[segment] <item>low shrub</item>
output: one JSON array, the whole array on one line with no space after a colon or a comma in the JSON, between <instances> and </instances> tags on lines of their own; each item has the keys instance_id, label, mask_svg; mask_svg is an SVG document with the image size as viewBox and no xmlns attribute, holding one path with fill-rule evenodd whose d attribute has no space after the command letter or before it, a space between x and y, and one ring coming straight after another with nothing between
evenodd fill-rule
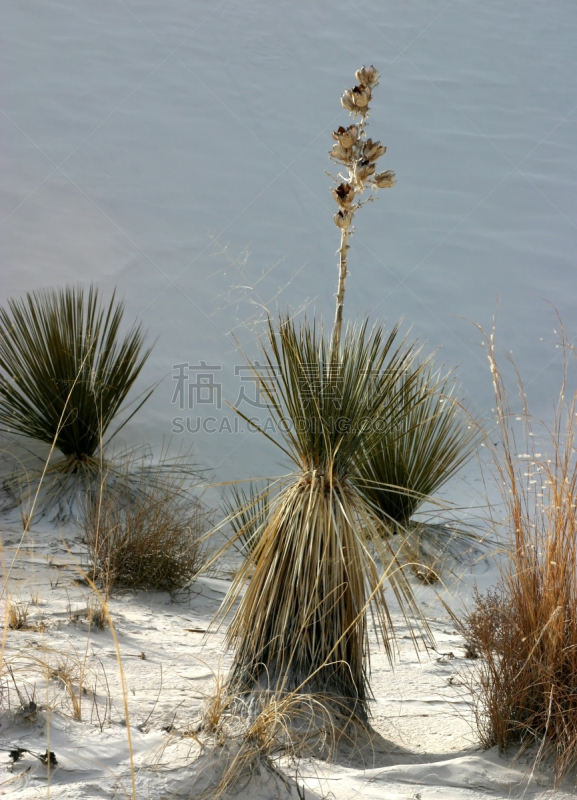
<instances>
[{"instance_id":1,"label":"low shrub","mask_svg":"<svg viewBox=\"0 0 577 800\"><path fill-rule=\"evenodd\" d=\"M118 587L147 588L175 592L185 587L197 574L206 559L202 540L208 528L209 512L203 504L185 484L184 477L166 471L160 480L150 480L146 474L136 483L133 473L127 473L124 480L102 481L99 492L89 494L80 520L88 550L88 575L93 580L101 582L107 594Z\"/></svg>"}]
</instances>

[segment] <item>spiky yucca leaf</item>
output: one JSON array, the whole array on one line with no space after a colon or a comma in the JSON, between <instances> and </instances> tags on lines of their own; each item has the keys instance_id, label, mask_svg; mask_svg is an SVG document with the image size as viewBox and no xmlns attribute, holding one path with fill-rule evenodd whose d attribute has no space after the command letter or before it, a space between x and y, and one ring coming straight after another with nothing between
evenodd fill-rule
<instances>
[{"instance_id":1,"label":"spiky yucca leaf","mask_svg":"<svg viewBox=\"0 0 577 800\"><path fill-rule=\"evenodd\" d=\"M476 450L481 436L480 425L464 412L461 404L456 397L455 385L450 376L439 377L432 366L426 365L414 379L408 371L401 378L399 399L404 410L393 425L383 424L383 435L360 463L358 481L366 498L381 515L385 521L405 526L422 503L429 498L460 469ZM417 403L407 404L404 400L405 393L412 397L416 394L421 400ZM386 416L391 413L391 407L385 407L382 413Z\"/></svg>"},{"instance_id":2,"label":"spiky yucca leaf","mask_svg":"<svg viewBox=\"0 0 577 800\"><path fill-rule=\"evenodd\" d=\"M125 335L120 332L124 306L113 297L107 305L100 303L97 289L91 286L86 297L82 287L69 287L31 292L23 300L9 300L8 309L0 310L0 423L7 431L52 444L66 457L61 467L64 472L74 471L80 463L90 464L152 349L143 350L144 335L140 325L134 325ZM138 407L149 397L150 389Z\"/></svg>"},{"instance_id":3,"label":"spiky yucca leaf","mask_svg":"<svg viewBox=\"0 0 577 800\"><path fill-rule=\"evenodd\" d=\"M299 324L282 317L278 333L270 321L267 343L263 345L263 366L253 369L268 411L280 434L277 444L293 460L297 471L271 503L269 518L256 547L235 578L221 612L228 612L244 585L249 582L226 635L235 652L231 681L236 691L250 691L271 683L291 691L303 684L309 690L326 694L358 717L366 719L369 690L367 681L368 659L366 611L370 607L389 656L393 657L394 635L382 581L387 578L403 610L419 617L419 610L389 542L381 537L380 520L353 481L365 453L375 444L383 408L389 405L391 426L419 397L410 391L411 380L418 389L419 366L413 369L401 390L400 378L413 362L417 352L403 342L396 344L397 328L386 338L380 327L369 332L366 325L346 329L340 362L331 361L329 344L322 331L306 322Z\"/></svg>"},{"instance_id":4,"label":"spiky yucca leaf","mask_svg":"<svg viewBox=\"0 0 577 800\"><path fill-rule=\"evenodd\" d=\"M378 441L379 435L394 427L414 404L420 402L418 379L427 362L414 365L419 349L403 341L397 344L398 325L386 338L382 326L367 331L367 323L347 328L340 360L336 362L332 359L329 345L321 328L306 321L298 325L287 316L281 318L278 332L269 318L267 332L268 345L263 346L263 366L251 367L262 397L280 437L272 439L301 470L331 471L342 480L354 473L360 462ZM271 439L270 435L263 430L262 434ZM255 422L245 417L256 428Z\"/></svg>"},{"instance_id":5,"label":"spiky yucca leaf","mask_svg":"<svg viewBox=\"0 0 577 800\"><path fill-rule=\"evenodd\" d=\"M247 490L236 485L230 487L229 494L223 497L223 506L236 538L240 539L245 552L249 553L254 550L268 521L270 510L271 493L270 482L266 482L263 488L258 482L251 481Z\"/></svg>"}]
</instances>

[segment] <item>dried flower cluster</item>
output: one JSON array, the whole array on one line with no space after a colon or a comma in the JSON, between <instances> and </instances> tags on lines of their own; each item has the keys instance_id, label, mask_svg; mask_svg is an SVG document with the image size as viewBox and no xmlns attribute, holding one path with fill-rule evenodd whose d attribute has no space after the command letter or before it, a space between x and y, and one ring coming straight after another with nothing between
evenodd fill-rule
<instances>
[{"instance_id":1,"label":"dried flower cluster","mask_svg":"<svg viewBox=\"0 0 577 800\"><path fill-rule=\"evenodd\" d=\"M332 160L347 167L348 175L339 175L340 183L330 191L340 207L334 218L337 226L342 229L349 229L355 212L360 206L360 202L354 203L355 197L360 195L368 188L388 188L395 185L395 176L392 170L376 173L377 161L386 151L386 147L379 142L366 137L365 131L373 91L378 84L378 73L374 66L358 69L355 75L360 84L345 91L341 99L342 106L349 111L354 118L360 117L360 124L353 124L345 128L341 126L332 134L335 143L329 154Z\"/></svg>"},{"instance_id":2,"label":"dried flower cluster","mask_svg":"<svg viewBox=\"0 0 577 800\"><path fill-rule=\"evenodd\" d=\"M344 297L344 284L347 273L347 259L348 241L355 212L363 204L359 197L368 189L390 188L395 185L395 176L393 171L376 172L377 161L386 151L386 147L379 142L366 137L366 130L373 90L378 86L378 72L373 66L363 67L355 72L359 84L345 91L341 98L342 106L349 111L354 119L360 118L359 122L346 127L341 126L332 134L335 142L329 154L332 160L347 167L347 175L339 174L331 191L339 209L334 216L335 224L341 229L340 264L339 282L333 342L333 357L338 359ZM371 195L367 200L373 200L375 195Z\"/></svg>"}]
</instances>

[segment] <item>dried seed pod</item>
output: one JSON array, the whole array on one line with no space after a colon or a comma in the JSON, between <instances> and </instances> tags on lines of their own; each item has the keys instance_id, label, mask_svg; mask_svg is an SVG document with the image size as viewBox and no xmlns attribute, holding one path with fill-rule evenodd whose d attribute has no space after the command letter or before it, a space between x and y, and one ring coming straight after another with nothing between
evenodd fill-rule
<instances>
[{"instance_id":1,"label":"dried seed pod","mask_svg":"<svg viewBox=\"0 0 577 800\"><path fill-rule=\"evenodd\" d=\"M370 138L366 140L363 149L363 154L364 158L370 161L374 162L379 158L386 152L386 148L379 141L373 142Z\"/></svg>"},{"instance_id":2,"label":"dried seed pod","mask_svg":"<svg viewBox=\"0 0 577 800\"><path fill-rule=\"evenodd\" d=\"M389 188L395 186L395 174L392 170L388 170L381 173L376 174L374 180L374 185L380 188Z\"/></svg>"},{"instance_id":3,"label":"dried seed pod","mask_svg":"<svg viewBox=\"0 0 577 800\"><path fill-rule=\"evenodd\" d=\"M371 98L371 91L369 87L361 84L351 89L349 89L344 92L341 98L341 102L344 108L356 114L362 113L362 110L368 106Z\"/></svg>"},{"instance_id":4,"label":"dried seed pod","mask_svg":"<svg viewBox=\"0 0 577 800\"><path fill-rule=\"evenodd\" d=\"M346 164L350 164L352 156L352 150L344 148L337 142L329 152L329 156L334 160L342 162Z\"/></svg>"},{"instance_id":5,"label":"dried seed pod","mask_svg":"<svg viewBox=\"0 0 577 800\"><path fill-rule=\"evenodd\" d=\"M331 191L337 203L343 208L348 208L351 204L354 198L354 191L350 184L341 183L336 189L332 187Z\"/></svg>"},{"instance_id":6,"label":"dried seed pod","mask_svg":"<svg viewBox=\"0 0 577 800\"><path fill-rule=\"evenodd\" d=\"M343 94L341 98L341 103L344 108L350 112L358 112L358 110L352 99L352 90L346 90Z\"/></svg>"},{"instance_id":7,"label":"dried seed pod","mask_svg":"<svg viewBox=\"0 0 577 800\"><path fill-rule=\"evenodd\" d=\"M372 163L366 159L359 159L356 163L355 170L355 174L357 179L362 182L366 181L375 171L376 165Z\"/></svg>"},{"instance_id":8,"label":"dried seed pod","mask_svg":"<svg viewBox=\"0 0 577 800\"><path fill-rule=\"evenodd\" d=\"M372 65L368 67L364 66L360 69L356 71L355 75L360 84L364 84L366 86L373 86L378 80L379 75L377 70Z\"/></svg>"},{"instance_id":9,"label":"dried seed pod","mask_svg":"<svg viewBox=\"0 0 577 800\"><path fill-rule=\"evenodd\" d=\"M346 128L340 126L332 135L333 137L343 148L350 149L357 139L358 135L358 128L356 125L352 125Z\"/></svg>"},{"instance_id":10,"label":"dried seed pod","mask_svg":"<svg viewBox=\"0 0 577 800\"><path fill-rule=\"evenodd\" d=\"M335 223L338 227L342 229L346 229L350 227L352 220L353 215L350 209L342 209L334 215L334 219Z\"/></svg>"}]
</instances>

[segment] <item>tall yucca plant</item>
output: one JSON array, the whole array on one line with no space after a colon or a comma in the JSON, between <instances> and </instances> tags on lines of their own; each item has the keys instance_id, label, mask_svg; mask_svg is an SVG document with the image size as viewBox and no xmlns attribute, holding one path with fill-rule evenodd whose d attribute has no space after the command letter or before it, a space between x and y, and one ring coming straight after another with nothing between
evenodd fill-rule
<instances>
[{"instance_id":1,"label":"tall yucca plant","mask_svg":"<svg viewBox=\"0 0 577 800\"><path fill-rule=\"evenodd\" d=\"M431 364L425 364L416 377L403 373L397 395L406 412L398 415L390 405L383 409L383 415L396 414L394 425L383 424L383 434L359 466L358 481L366 498L381 514L385 523L404 527L422 504L439 490L463 465L473 454L478 446L481 434L480 425L464 410L456 394L455 381L449 376L439 376ZM420 402L408 405L404 399L406 393L420 397Z\"/></svg>"},{"instance_id":2,"label":"tall yucca plant","mask_svg":"<svg viewBox=\"0 0 577 800\"><path fill-rule=\"evenodd\" d=\"M383 569L403 609L420 616L410 588L388 544L383 544L379 518L356 485L355 477L366 454L377 443L379 421L386 405L396 410L388 416L393 427L418 399L419 368L411 370L416 393L410 393L410 378L401 385L401 377L415 359L415 349L397 342L397 327L386 338L381 328L349 327L345 332L340 361L333 361L330 340L314 324L296 323L285 315L277 330L270 320L260 366L253 373L279 438L271 438L296 467L293 475L271 503L268 521L251 555L237 574L222 612L227 612L249 578L248 585L226 635L235 652L231 683L236 691L252 691L263 684L293 690L301 686L333 699L359 718L366 719L369 694L367 679L368 653L366 610L371 605L387 651L392 658L391 621L383 588Z\"/></svg>"},{"instance_id":3,"label":"tall yucca plant","mask_svg":"<svg viewBox=\"0 0 577 800\"><path fill-rule=\"evenodd\" d=\"M82 287L43 290L30 293L22 300L9 300L7 309L0 309L0 425L8 432L22 435L54 446L65 457L56 463L56 470L67 473L97 469L97 456L103 443L112 438L149 397L153 389L148 390L136 409L110 434L109 430L152 349L143 349L144 335L140 325L135 325L124 334L121 329L124 307L113 295L108 304L101 304L96 287L90 286L86 297Z\"/></svg>"},{"instance_id":4,"label":"tall yucca plant","mask_svg":"<svg viewBox=\"0 0 577 800\"><path fill-rule=\"evenodd\" d=\"M293 463L294 471L272 500L257 543L237 575L222 610L226 615L246 584L246 590L228 628L228 641L235 652L230 684L233 690L250 692L268 685L291 691L302 689L326 695L357 718L366 719L369 699L367 617L369 607L389 657L393 656L394 634L383 582L389 583L410 626L409 615L421 621L423 632L429 633L395 553L392 538L382 535L391 518L383 514L382 496L373 494L385 481L395 484L398 477L401 491L407 492L407 474L415 480L419 466L424 473L426 457L438 457L446 449L450 463L458 461L451 420L440 416L439 382L426 360L419 362L417 346L397 342L398 326L387 337L379 326L369 332L367 325L342 327L349 244L355 214L374 194L363 200L363 193L395 186L393 171L376 172L377 163L387 148L365 136L370 103L379 75L372 65L356 71L358 85L344 92L341 101L356 122L333 133L334 144L329 156L347 172L334 178L333 197L339 208L333 219L341 233L335 319L330 336L313 323L281 317L278 329L269 318L266 340L262 344L262 365L252 368L277 436L260 429ZM395 462L400 462L399 450L407 457L403 475L378 467L386 444L399 442ZM421 480L411 497L421 499ZM243 526L237 528L236 539L242 538ZM402 503L398 515L410 512Z\"/></svg>"}]
</instances>

